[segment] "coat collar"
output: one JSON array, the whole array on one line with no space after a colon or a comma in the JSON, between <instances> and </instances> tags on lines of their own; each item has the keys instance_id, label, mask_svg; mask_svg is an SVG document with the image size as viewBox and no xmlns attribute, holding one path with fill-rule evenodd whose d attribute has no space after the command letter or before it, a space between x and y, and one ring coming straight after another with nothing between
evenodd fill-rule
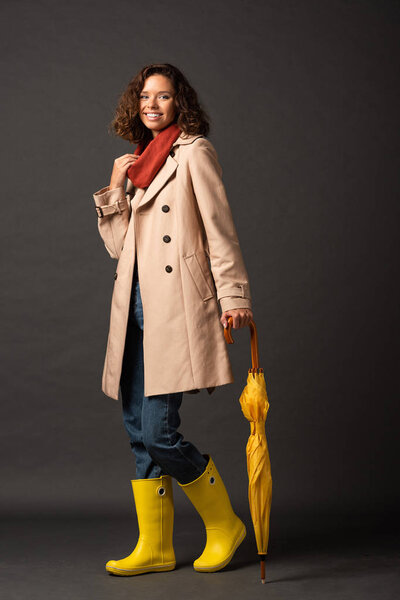
<instances>
[{"instance_id":1,"label":"coat collar","mask_svg":"<svg viewBox=\"0 0 400 600\"><path fill-rule=\"evenodd\" d=\"M142 195L137 206L136 210L143 207L146 204L155 196L171 177L177 168L179 162L169 154L164 164ZM200 137L205 137L200 134L187 136L182 133L173 144L171 148L174 148L181 145L185 145L193 143L194 140ZM128 177L126 192L131 193L134 189L133 183Z\"/></svg>"},{"instance_id":2,"label":"coat collar","mask_svg":"<svg viewBox=\"0 0 400 600\"><path fill-rule=\"evenodd\" d=\"M183 132L173 144L172 147L174 147L177 145L181 145L190 144L196 139L200 137L204 137L201 134L191 135L186 136Z\"/></svg>"}]
</instances>

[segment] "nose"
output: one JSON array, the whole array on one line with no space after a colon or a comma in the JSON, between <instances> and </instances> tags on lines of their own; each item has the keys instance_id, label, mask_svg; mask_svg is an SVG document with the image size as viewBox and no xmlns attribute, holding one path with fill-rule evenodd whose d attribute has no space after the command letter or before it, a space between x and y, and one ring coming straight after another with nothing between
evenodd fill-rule
<instances>
[{"instance_id":1,"label":"nose","mask_svg":"<svg viewBox=\"0 0 400 600\"><path fill-rule=\"evenodd\" d=\"M149 108L157 108L158 106L157 100L155 98L153 101L149 100L149 104L148 102Z\"/></svg>"}]
</instances>

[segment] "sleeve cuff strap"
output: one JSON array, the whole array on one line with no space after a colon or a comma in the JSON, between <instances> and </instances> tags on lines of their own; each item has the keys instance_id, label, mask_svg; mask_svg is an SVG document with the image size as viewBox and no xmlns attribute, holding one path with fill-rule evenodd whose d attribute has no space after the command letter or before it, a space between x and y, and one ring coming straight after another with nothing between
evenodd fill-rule
<instances>
[{"instance_id":1,"label":"sleeve cuff strap","mask_svg":"<svg viewBox=\"0 0 400 600\"><path fill-rule=\"evenodd\" d=\"M233 286L228 288L224 288L223 290L217 290L217 299L219 300L224 297L229 296L239 297L244 298L250 298L249 284L246 282L244 283L239 283Z\"/></svg>"},{"instance_id":2,"label":"sleeve cuff strap","mask_svg":"<svg viewBox=\"0 0 400 600\"><path fill-rule=\"evenodd\" d=\"M108 186L93 194L96 212L99 218L103 218L105 216L117 213L121 214L127 208L127 201L122 187L116 188L109 190Z\"/></svg>"}]
</instances>

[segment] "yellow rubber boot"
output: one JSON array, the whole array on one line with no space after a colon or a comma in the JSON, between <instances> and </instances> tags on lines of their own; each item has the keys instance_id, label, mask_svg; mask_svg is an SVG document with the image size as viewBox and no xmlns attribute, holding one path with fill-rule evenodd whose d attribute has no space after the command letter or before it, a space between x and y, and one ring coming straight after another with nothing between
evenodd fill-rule
<instances>
[{"instance_id":1,"label":"yellow rubber boot","mask_svg":"<svg viewBox=\"0 0 400 600\"><path fill-rule=\"evenodd\" d=\"M111 573L122 576L130 576L148 572L169 571L175 568L176 562L173 544L173 532L174 510L172 480L168 474L157 478L131 480L135 502L139 528L139 537L136 547L130 555L120 560L109 560L106 565L106 570Z\"/></svg>"},{"instance_id":2,"label":"yellow rubber boot","mask_svg":"<svg viewBox=\"0 0 400 600\"><path fill-rule=\"evenodd\" d=\"M196 571L209 572L215 572L225 567L231 560L237 548L246 536L246 529L244 524L234 512L224 484L210 456L206 455L209 461L203 474L193 481L187 484L178 483L190 500L202 518L206 528L207 540L202 554L194 561L193 566Z\"/></svg>"}]
</instances>

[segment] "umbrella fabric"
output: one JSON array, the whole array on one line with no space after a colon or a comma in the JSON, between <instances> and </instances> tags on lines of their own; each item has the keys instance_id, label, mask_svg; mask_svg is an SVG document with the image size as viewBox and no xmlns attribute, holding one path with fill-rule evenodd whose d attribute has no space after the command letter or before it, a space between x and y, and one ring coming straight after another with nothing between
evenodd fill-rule
<instances>
[{"instance_id":1,"label":"umbrella fabric","mask_svg":"<svg viewBox=\"0 0 400 600\"><path fill-rule=\"evenodd\" d=\"M248 493L249 505L253 523L257 546L258 554L266 554L269 540L269 524L272 495L272 488L271 467L265 429L265 423L269 406L266 388L266 384L263 372L255 372L250 369L247 378L247 383L239 399L243 414L250 421L251 432L246 447L247 467L249 482Z\"/></svg>"}]
</instances>

